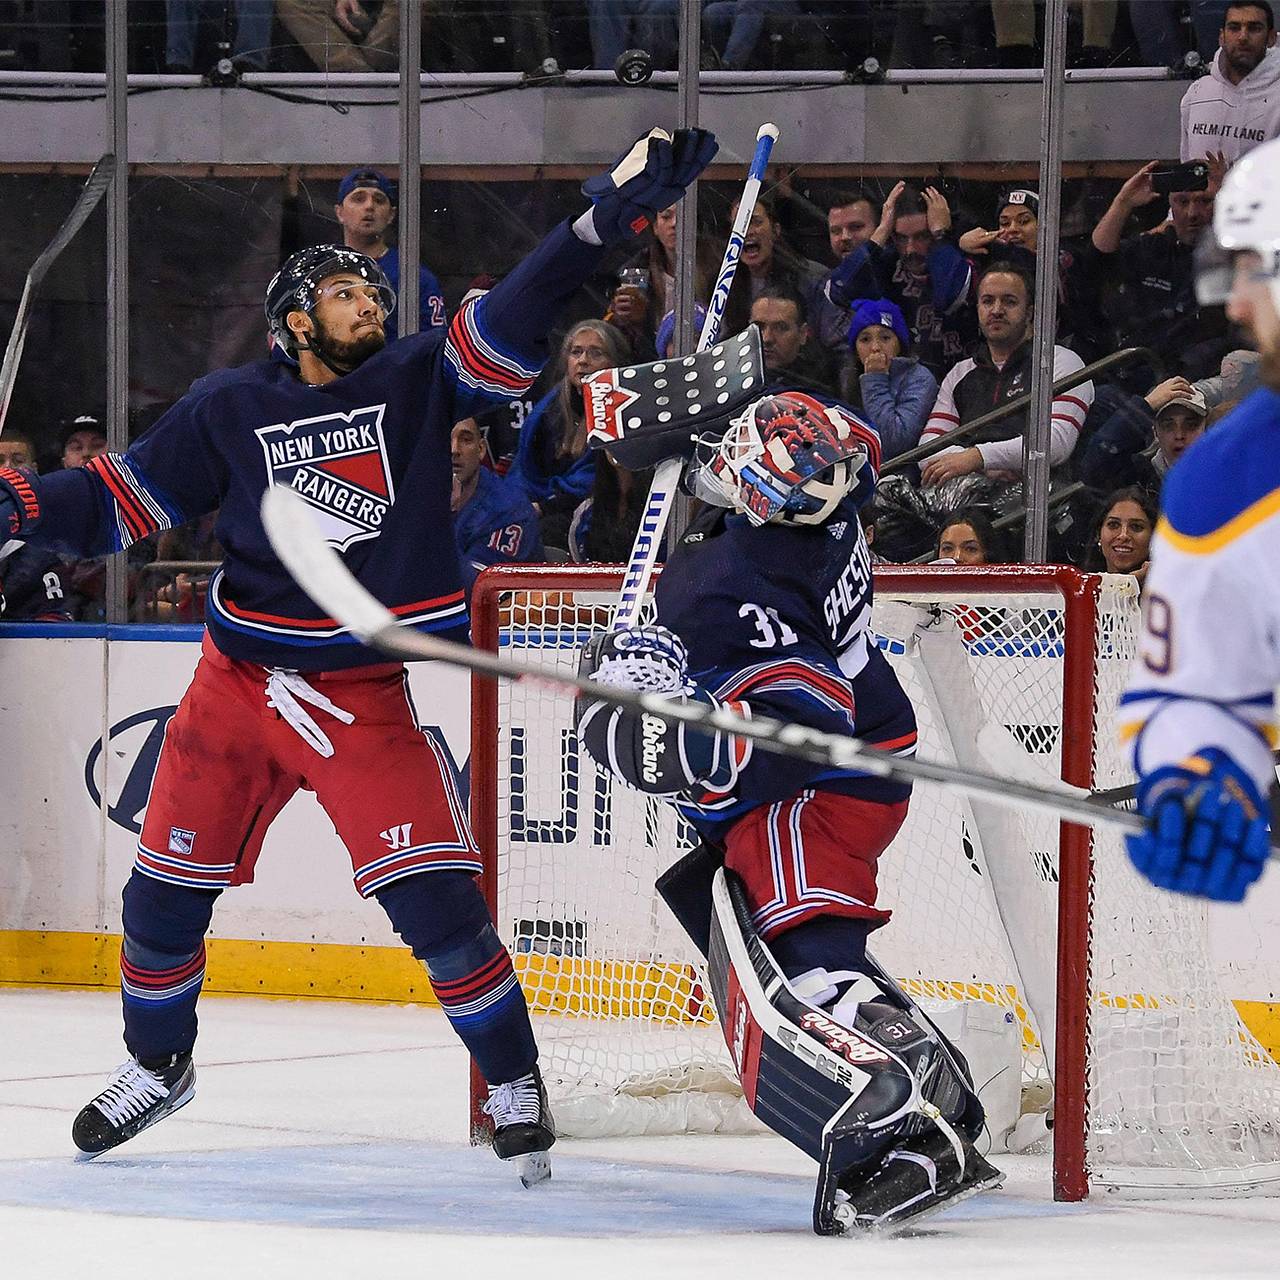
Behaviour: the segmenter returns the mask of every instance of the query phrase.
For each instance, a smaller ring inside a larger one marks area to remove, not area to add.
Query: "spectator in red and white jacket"
[[[1030,275],[1017,264],[996,261],[984,270],[977,284],[978,323],[983,339],[975,355],[959,362],[947,373],[921,436],[924,445],[1030,390],[1034,286]],[[1021,474],[1027,413],[1016,413],[981,431],[964,446],[952,446],[931,457],[921,465],[921,484],[930,487],[960,476],[982,471],[992,479],[1016,480]],[[1094,394],[1091,381],[1054,397],[1051,419],[1050,462],[1055,467],[1067,460],[1075,446]],[[1083,368],[1083,362],[1073,351],[1054,346],[1054,380]]]

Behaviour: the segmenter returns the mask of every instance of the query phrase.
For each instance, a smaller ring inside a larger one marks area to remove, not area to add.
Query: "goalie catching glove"
[[[1267,866],[1270,852],[1266,808],[1254,783],[1223,750],[1207,749],[1180,764],[1158,768],[1140,781],[1137,795],[1139,812],[1150,820],[1150,829],[1141,835],[1127,837],[1128,852],[1137,870],[1159,888],[1236,903]]]
[[[697,787],[720,792],[731,790],[750,753],[750,744],[715,731],[698,730],[684,724],[671,724],[636,709],[616,707],[583,694],[576,701],[575,722],[580,741],[594,759],[637,790],[656,796],[680,796]],[[721,705],[715,697],[688,678],[686,647],[676,634],[661,626],[640,626],[597,635],[584,647],[578,674],[607,686],[700,702],[713,707]]]
[[[673,134],[656,127],[636,141],[606,173],[588,180],[581,190],[592,202],[592,208],[578,218],[573,227],[578,237],[592,244],[617,245],[635,238],[652,223],[658,212],[675,204],[716,154],[718,146],[713,133],[700,129],[680,129]]]

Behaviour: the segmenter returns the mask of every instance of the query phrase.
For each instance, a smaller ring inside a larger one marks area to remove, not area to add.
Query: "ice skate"
[[[195,1077],[194,1065],[189,1054],[175,1055],[169,1065],[149,1070],[134,1058],[115,1069],[106,1088],[81,1110],[73,1123],[72,1136],[84,1159],[92,1158],[121,1144],[183,1106],[194,1097]]]
[[[523,1184],[527,1189],[551,1178],[551,1165],[548,1151],[555,1141],[555,1131],[540,1073],[536,1065],[532,1072],[511,1082],[490,1086],[488,1099],[483,1106],[484,1112],[493,1118],[495,1125],[493,1148],[499,1159],[515,1162]]]
[[[815,1205],[815,1228],[821,1234],[894,1234],[928,1215],[985,1190],[995,1189],[1003,1182],[1003,1174],[978,1154],[967,1140],[956,1134],[963,1153],[963,1167],[958,1151],[944,1132],[934,1130],[897,1144],[869,1174],[859,1169],[842,1174],[823,1214]]]

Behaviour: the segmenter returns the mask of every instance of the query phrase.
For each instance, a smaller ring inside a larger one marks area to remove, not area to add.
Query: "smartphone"
[[[650,284],[649,273],[646,269],[636,266],[624,267],[619,273],[618,278],[619,287],[629,287],[647,292]]]
[[[1209,164],[1202,160],[1196,160],[1175,165],[1162,166],[1152,171],[1150,175],[1153,189],[1158,193],[1166,196],[1174,192],[1206,190],[1209,184]]]

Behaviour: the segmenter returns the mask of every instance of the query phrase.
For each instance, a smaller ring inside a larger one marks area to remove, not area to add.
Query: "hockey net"
[[[1144,1194],[1196,1189],[1228,1193],[1280,1189],[1280,1068],[1249,1032],[1215,977],[1203,907],[1144,885],[1131,870],[1120,837],[976,801],[924,783],[915,788],[907,823],[880,861],[881,900],[894,917],[871,941],[876,958],[967,1048],[1004,1045],[1021,1077],[1002,1104],[983,1094],[992,1116],[1003,1106],[1006,1145],[1017,1149],[1053,1125],[1055,1194],[1078,1200],[1092,1185]],[[695,841],[671,807],[616,784],[576,745],[568,697],[531,681],[497,684],[479,678],[473,683],[472,817],[486,860],[486,887],[537,1021],[543,1068],[559,1130],[577,1136],[746,1130],[752,1128],[711,1005],[699,957],[653,889],[654,879]],[[1139,610],[1133,580],[1019,566],[972,568],[878,566],[873,629],[916,708],[922,756],[1039,782],[1058,778],[1100,791],[1132,781],[1113,731],[1113,714],[1135,647]],[[479,579],[473,604],[476,643],[525,662],[571,671],[590,632],[606,625],[621,581],[618,571],[554,566],[490,570]],[[1001,1075],[999,1047],[985,1075]]]

